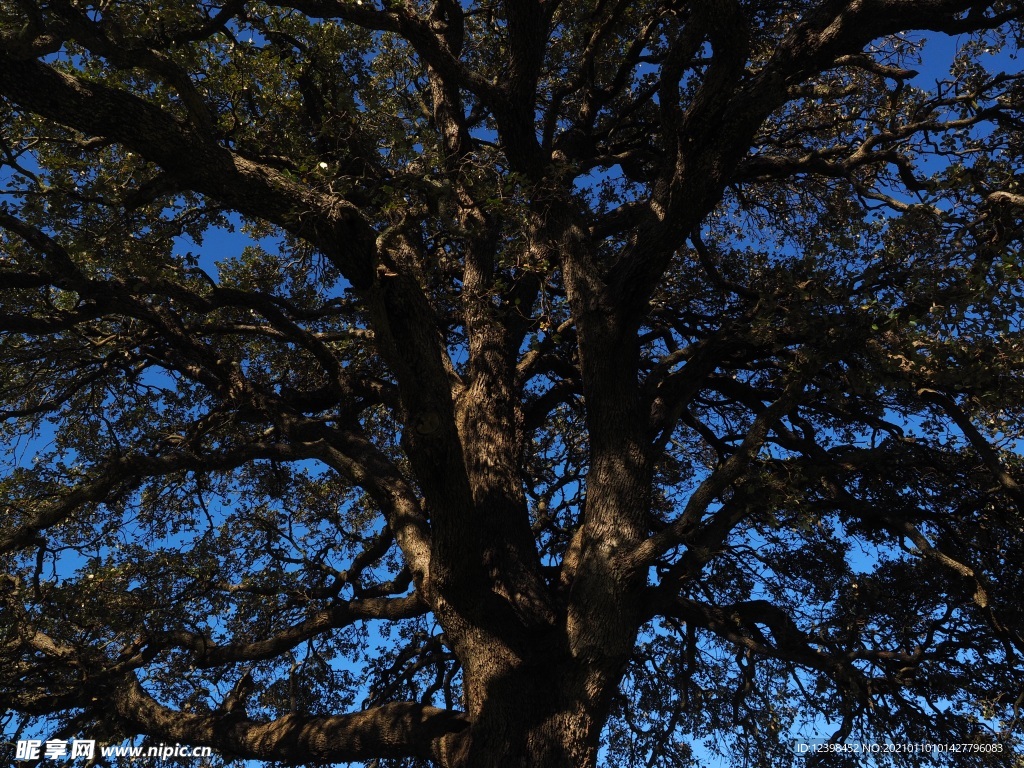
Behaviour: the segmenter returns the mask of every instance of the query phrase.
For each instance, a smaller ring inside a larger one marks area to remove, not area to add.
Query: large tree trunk
[[[448,738],[444,750],[443,768],[591,768],[596,765],[599,737],[623,674],[640,624],[642,579],[613,577],[604,582],[609,589],[587,601],[601,608],[575,617],[571,609],[551,625],[519,628],[501,636],[449,620],[457,653],[463,661],[465,709],[472,726]],[[600,554],[595,546],[593,555],[582,554],[581,572],[588,572]],[[569,604],[580,598],[574,594]]]
[[[598,739],[607,714],[609,694],[615,687],[611,680],[605,680],[603,685],[595,678],[576,674],[567,675],[558,669],[558,662],[517,668],[491,678],[486,687],[486,697],[471,713],[474,719],[472,727],[452,738],[446,748],[444,768],[591,768],[596,765]]]

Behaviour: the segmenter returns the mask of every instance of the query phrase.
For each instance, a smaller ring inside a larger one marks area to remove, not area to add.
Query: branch
[[[719,466],[697,489],[691,496],[682,513],[673,523],[644,541],[634,549],[622,557],[622,567],[631,570],[641,569],[651,565],[657,557],[683,541],[689,532],[695,528],[712,502],[736,480],[740,477],[757,454],[775,424],[797,404],[803,392],[804,384],[803,380],[790,383],[778,399],[758,414],[737,451]]]
[[[0,49],[0,92],[21,108],[90,135],[106,136],[166,170],[170,175],[195,189],[249,216],[273,222],[289,232],[318,246],[342,271],[344,275],[355,287],[368,287],[375,280],[376,234],[356,206],[339,196],[325,194],[293,180],[273,168],[243,158],[218,145],[214,140],[153,104],[126,91],[60,72],[38,61],[19,61],[8,52]]]
[[[103,502],[114,490],[134,488],[143,478],[160,476],[183,471],[213,471],[233,469],[256,459],[269,459],[292,461],[319,457],[323,452],[322,446],[317,444],[251,443],[235,449],[214,454],[178,453],[155,457],[140,453],[115,458],[100,466],[96,478],[65,491],[61,498],[26,515],[28,520],[0,538],[0,553],[7,553],[38,543],[38,534],[46,529],[64,521],[86,504]],[[9,515],[15,507],[11,504],[6,507]]]
[[[755,600],[723,606],[702,603],[677,596],[662,607],[659,613],[679,618],[710,631],[719,637],[757,655],[780,660],[817,670],[835,681],[838,689],[854,691],[861,697],[869,695],[871,687],[865,675],[850,662],[850,658],[822,652],[811,646],[809,639],[786,612],[768,601]],[[758,623],[767,626],[773,636],[771,643],[758,628]]]
[[[989,203],[998,204],[1007,204],[1018,207],[1024,208],[1024,195],[1016,194],[1006,191],[997,191],[988,195],[986,199]]]
[[[975,426],[969,417],[953,399],[933,389],[921,388],[916,392],[922,400],[937,405],[943,409],[958,426],[981,457],[987,467],[1002,487],[1011,497],[1019,509],[1024,513],[1024,491],[1003,465],[996,451],[988,441]]]
[[[381,509],[410,570],[417,588],[422,594],[428,594],[432,547],[430,528],[416,492],[400,469],[358,429],[329,431],[324,428],[323,433],[329,447],[322,457],[324,462],[367,491]]]
[[[743,65],[737,65],[736,47],[725,40],[723,29],[707,35],[725,55],[719,65],[717,49],[706,77],[720,78],[726,97],[708,93],[702,103],[695,103],[683,119],[668,101],[676,99],[669,62],[663,65],[661,103],[666,131],[680,131],[683,142],[679,155],[666,171],[637,230],[634,243],[608,273],[608,283],[615,306],[636,317],[646,310],[648,300],[685,237],[715,207],[765,119],[791,99],[789,88],[841,63],[849,65],[870,41],[908,29],[968,31],[995,27],[1023,15],[1019,9],[988,16],[995,3],[964,0],[825,0],[805,14],[776,46],[775,52],[760,72],[733,87]],[[714,12],[725,17],[726,10],[719,9]]]
[[[18,61],[0,51],[0,92],[23,108],[89,134],[108,136],[157,164],[195,189],[249,216],[269,221],[318,247],[356,289],[365,289],[379,349],[398,378],[406,420],[406,445],[426,500],[436,513],[435,524],[447,534],[438,541],[450,541],[454,550],[441,559],[452,564],[464,564],[473,503],[455,420],[452,391],[458,380],[445,350],[433,309],[413,274],[381,275],[377,269],[377,258],[386,255],[379,246],[376,232],[352,203],[339,196],[324,194],[293,180],[273,168],[241,158],[154,105],[130,93],[56,71],[43,63]]]
[[[191,663],[198,668],[209,668],[231,663],[259,661],[275,657],[324,632],[349,626],[357,621],[369,619],[385,619],[391,621],[411,618],[425,614],[428,609],[417,593],[404,597],[391,599],[373,598],[339,603],[313,614],[303,621],[262,640],[246,642],[238,642],[221,645],[211,642],[206,636],[184,630],[175,630],[153,636],[149,644],[150,649],[175,647],[186,648],[192,651]]]
[[[110,702],[117,714],[141,731],[168,741],[208,746],[241,758],[298,764],[361,761],[377,758],[403,758],[440,759],[440,738],[464,730],[470,723],[463,713],[409,702],[390,703],[365,711],[343,715],[312,717],[291,713],[271,722],[236,721],[214,714],[197,714],[179,711],[161,705],[145,691],[135,676],[131,675],[110,695]]]
[[[486,102],[493,101],[497,93],[497,86],[466,67],[453,55],[443,34],[435,34],[429,22],[418,15],[412,3],[403,1],[388,4],[390,10],[382,11],[376,10],[366,5],[336,0],[291,0],[291,2],[279,3],[279,7],[292,8],[314,18],[339,19],[367,29],[397,33],[407,40],[427,64],[441,75],[449,85],[468,89]]]

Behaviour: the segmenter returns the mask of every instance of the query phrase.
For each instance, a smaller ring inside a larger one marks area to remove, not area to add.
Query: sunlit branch
[[[775,423],[796,405],[804,389],[804,383],[800,381],[789,383],[779,398],[757,415],[738,449],[730,456],[705,480],[691,496],[679,517],[666,529],[655,534],[643,542],[625,557],[623,565],[629,568],[639,568],[648,565],[658,556],[684,540],[688,533],[695,528],[713,501],[733,482],[741,475],[763,445]]]
[[[228,723],[218,715],[181,712],[162,705],[146,692],[134,676],[129,676],[108,695],[111,705],[129,724],[167,740],[200,745],[208,745],[238,757],[296,763],[312,760],[326,762],[358,761],[382,757],[419,757],[429,759],[438,757],[438,740],[447,734],[456,733],[468,726],[468,722],[461,713],[413,703],[391,703],[357,713],[322,717],[305,716],[293,713],[265,723],[241,720]]]

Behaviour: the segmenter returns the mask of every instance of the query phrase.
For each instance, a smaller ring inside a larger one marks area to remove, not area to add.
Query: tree
[[[832,739],[973,745],[972,764],[1020,766],[1024,576],[1022,257],[1024,81],[1003,71],[1022,44],[1020,3],[961,0],[633,0],[178,2],[18,0],[0,5],[3,197],[0,213],[0,386],[5,440],[0,692],[11,732],[210,745],[224,758],[287,764],[502,766],[689,765],[699,742],[743,765],[791,765],[790,739],[817,729]],[[957,44],[947,75],[918,76],[925,34]],[[962,754],[907,751],[885,756],[887,765],[962,764]],[[830,753],[826,765],[870,765],[871,756]]]

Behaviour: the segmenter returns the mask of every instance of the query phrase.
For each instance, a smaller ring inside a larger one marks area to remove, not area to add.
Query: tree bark
[[[563,657],[544,663],[526,663],[492,676],[485,687],[485,696],[471,712],[472,726],[464,731],[445,737],[442,765],[446,768],[528,768],[591,768],[596,765],[599,735],[607,713],[608,695],[618,682],[609,678],[599,682],[593,674],[587,674]]]

